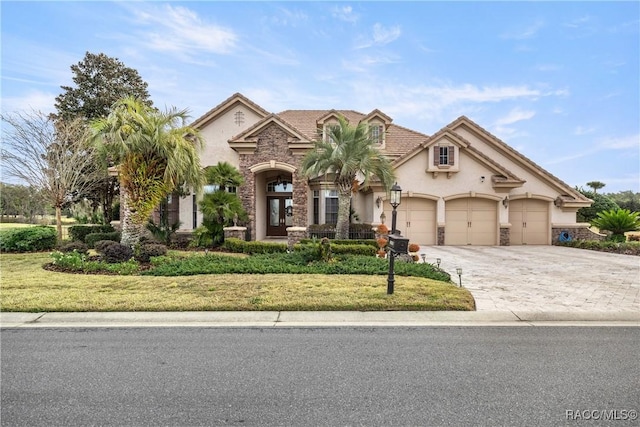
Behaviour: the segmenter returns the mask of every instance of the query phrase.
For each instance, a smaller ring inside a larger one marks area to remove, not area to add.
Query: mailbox
[[[388,245],[392,252],[399,254],[407,254],[408,252],[409,239],[398,235],[389,234],[389,238]]]

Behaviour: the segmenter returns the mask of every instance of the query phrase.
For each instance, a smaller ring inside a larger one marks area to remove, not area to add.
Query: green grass
[[[26,312],[111,311],[220,311],[239,310],[243,311],[264,310],[288,311],[349,310],[369,311],[376,310],[475,310],[475,304],[472,296],[466,289],[457,287],[451,283],[418,277],[396,276],[394,295],[386,295],[386,276],[363,274],[347,275],[301,274],[199,274],[167,277],[149,276],[86,275],[54,272],[43,269],[43,265],[52,261],[49,253],[31,254],[0,254],[0,265],[2,277],[0,310],[5,311]],[[229,261],[242,257],[227,257]]]

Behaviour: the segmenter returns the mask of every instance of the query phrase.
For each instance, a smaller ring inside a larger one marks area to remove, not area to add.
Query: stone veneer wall
[[[552,227],[552,244],[558,243],[560,234],[564,231],[568,232],[571,240],[596,240],[600,241],[606,239],[607,236],[604,234],[599,234],[592,231],[585,225],[576,224],[578,225],[571,225],[560,227]]]
[[[500,246],[510,246],[510,228],[506,227],[501,227],[500,230]]]
[[[292,174],[293,194],[293,227],[306,227],[308,215],[308,183],[306,177],[301,175],[299,168],[303,153],[294,156],[289,147],[287,134],[278,126],[273,124],[265,128],[259,135],[254,154],[241,154],[239,168],[246,182],[238,189],[238,194],[248,215],[251,232],[251,240],[256,240],[256,199],[255,176],[249,169],[253,165],[274,160],[287,163],[297,168]]]
[[[445,244],[445,227],[439,226],[437,229],[437,245],[440,246],[444,246]]]

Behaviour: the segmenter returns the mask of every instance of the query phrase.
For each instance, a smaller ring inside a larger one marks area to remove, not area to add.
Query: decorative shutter
[[[381,146],[384,142],[384,129],[382,125],[380,125],[379,127],[378,125],[379,134],[378,138],[379,138],[378,142]]]
[[[438,166],[439,164],[439,158],[440,152],[439,154],[440,147],[436,146],[434,146],[433,153],[433,162],[434,166]]]
[[[454,159],[455,147],[453,146],[449,146],[448,149],[448,164],[450,165],[454,165]]]

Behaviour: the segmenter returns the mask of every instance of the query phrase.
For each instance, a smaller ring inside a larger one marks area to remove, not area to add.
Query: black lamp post
[[[400,205],[401,201],[401,187],[396,183],[391,187],[390,194],[390,203],[392,207],[392,215],[391,234],[394,235],[396,234],[396,225],[397,213],[396,208]],[[394,290],[394,266],[395,252],[392,250],[390,250],[389,255],[389,268],[388,279],[387,294],[393,294]]]

